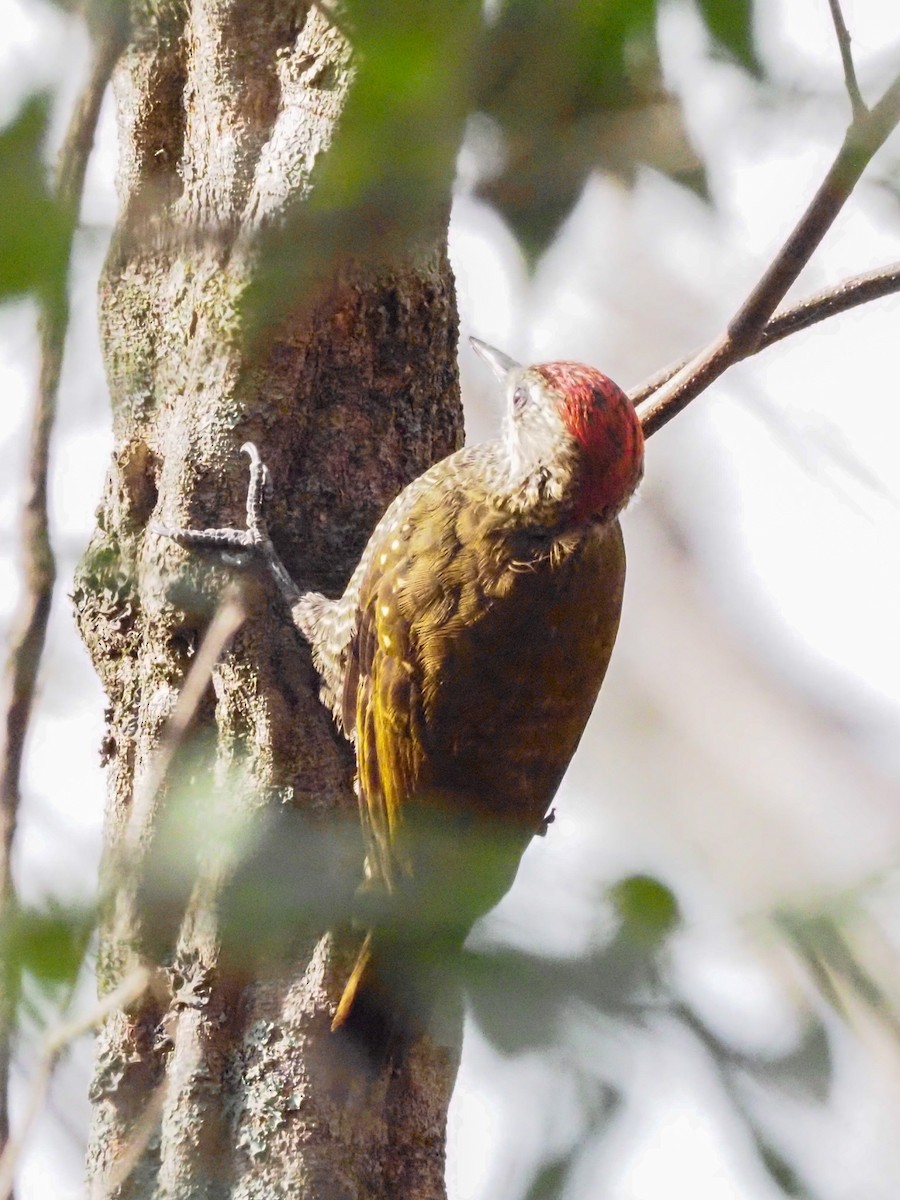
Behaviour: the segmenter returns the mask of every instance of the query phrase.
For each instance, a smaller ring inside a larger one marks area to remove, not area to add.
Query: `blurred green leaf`
[[[546,1047],[554,1042],[558,1034],[560,1009],[571,1001],[569,972],[573,963],[539,957],[511,949],[463,953],[461,964],[466,990],[475,1020],[492,1045],[509,1056],[536,1047]]]
[[[232,969],[260,963],[278,963],[298,959],[297,946],[312,935],[317,938],[323,928],[348,928],[353,922],[358,902],[357,894],[362,877],[363,846],[357,814],[336,814],[318,818],[283,806],[254,818],[247,831],[237,862],[224,887],[220,905],[223,961]]]
[[[638,164],[648,164],[679,180],[700,166],[686,133],[678,101],[663,91],[656,35],[657,0],[575,0],[555,5],[538,0],[510,0],[486,40],[478,74],[480,86],[475,105],[495,120],[505,139],[506,159],[503,173],[484,182],[481,191],[508,219],[532,261],[544,250],[581,193],[588,176],[600,168],[631,182]]]
[[[94,912],[78,907],[67,907],[52,902],[45,908],[21,908],[9,916],[2,932],[5,961],[20,971],[31,975],[44,990],[74,983],[84,958],[95,921]]]
[[[758,1129],[752,1128],[758,1152],[767,1171],[786,1196],[795,1197],[799,1200],[809,1200],[810,1194],[800,1179],[795,1169],[787,1160]]]
[[[673,1015],[700,1040],[716,1063],[724,1083],[743,1112],[745,1107],[734,1087],[734,1079],[746,1074],[762,1085],[800,1093],[815,1101],[824,1103],[829,1093],[833,1073],[832,1054],[827,1032],[823,1024],[815,1018],[809,1018],[798,1043],[784,1054],[769,1056],[747,1053],[732,1046],[709,1028],[701,1017],[685,1004],[678,1002],[672,1008]]]
[[[890,1027],[896,1036],[900,1036],[900,1021],[883,989],[856,952],[849,932],[833,913],[784,911],[776,915],[776,923],[810,971],[820,992],[836,1011],[846,1016],[845,996],[839,984],[848,987]]]
[[[462,971],[473,1014],[490,1042],[504,1053],[511,1054],[536,1047],[552,1045],[557,1041],[563,1012],[580,1005],[608,1018],[640,1019],[650,996],[665,1004],[652,950],[629,933],[621,932],[606,946],[578,958],[551,958],[505,948],[466,951],[462,957]]]
[[[655,947],[662,943],[680,923],[681,917],[677,899],[668,887],[653,877],[642,875],[635,875],[619,882],[610,890],[610,898],[623,924],[623,932],[644,946]]]
[[[811,1018],[798,1045],[787,1053],[772,1059],[756,1059],[753,1064],[744,1064],[757,1080],[796,1092],[801,1092],[819,1103],[824,1103],[830,1091],[833,1074],[832,1054],[827,1032],[822,1022]]]
[[[564,1156],[554,1158],[542,1165],[536,1174],[523,1200],[559,1200],[571,1171],[576,1154],[572,1152]]]
[[[297,203],[283,223],[267,232],[260,273],[245,301],[257,327],[265,328],[285,310],[306,302],[319,286],[329,286],[347,263],[376,268],[401,261],[423,247],[429,247],[446,224],[458,150],[471,101],[472,73],[482,28],[481,6],[478,0],[392,0],[350,0],[342,16],[353,43],[353,77],[337,136],[326,155],[319,155],[311,189],[298,189]],[[349,65],[310,75],[310,95],[343,87]]]
[[[50,0],[54,5],[66,12],[71,13],[86,14],[91,21],[98,21],[116,18],[123,13],[127,14],[131,0]],[[184,0],[155,0],[156,7],[161,9],[167,6],[172,7],[184,4]]]
[[[671,173],[670,178],[695,195],[706,204],[712,203],[712,198],[707,171],[703,164],[698,163],[695,167]]]
[[[716,45],[751,74],[759,78],[763,74],[755,46],[753,23],[753,0],[698,0],[701,13],[706,26]]]
[[[317,163],[311,187],[298,189],[298,205],[263,234],[261,268],[243,303],[257,329],[269,328],[282,314],[307,302],[349,262],[375,268],[430,244],[445,219],[460,141],[467,117],[477,110],[490,118],[503,146],[504,171],[486,170],[479,189],[509,221],[531,261],[542,253],[578,199],[590,174],[600,168],[630,183],[643,163],[704,195],[701,164],[687,134],[679,101],[662,88],[656,30],[657,0],[572,0],[556,5],[540,0],[510,0],[486,27],[476,0],[368,2],[351,0],[342,19],[353,42],[354,74],[337,139]],[[344,87],[348,69],[340,64],[310,75],[310,93]]]
[[[30,291],[57,287],[65,276],[69,250],[70,222],[48,189],[43,153],[48,117],[48,99],[38,95],[27,102],[15,121],[0,133],[0,299]]]
[[[523,1200],[558,1200],[566,1194],[567,1186],[584,1152],[595,1138],[601,1138],[621,1107],[623,1097],[621,1091],[607,1083],[591,1078],[591,1095],[581,1095],[582,1113],[585,1119],[585,1125],[579,1138],[566,1153],[556,1154],[545,1160],[536,1172]]]

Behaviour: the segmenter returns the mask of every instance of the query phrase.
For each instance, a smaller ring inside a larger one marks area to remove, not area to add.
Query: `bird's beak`
[[[489,365],[499,381],[503,384],[511,372],[521,369],[521,365],[501,351],[474,337],[470,337],[469,340],[472,347],[479,356]]]

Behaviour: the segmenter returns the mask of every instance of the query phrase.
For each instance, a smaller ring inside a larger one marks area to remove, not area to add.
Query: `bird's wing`
[[[350,648],[343,699],[345,728],[355,728],[359,799],[363,827],[367,835],[370,872],[381,885],[391,892],[412,867],[404,858],[399,830],[403,818],[400,807],[419,790],[424,760],[420,684],[410,634],[410,625],[399,612],[396,592],[399,563],[395,561],[388,568],[376,561],[361,588],[356,634]]]

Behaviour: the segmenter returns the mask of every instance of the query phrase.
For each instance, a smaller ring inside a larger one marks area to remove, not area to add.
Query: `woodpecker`
[[[353,1030],[376,1059],[391,1039],[426,1024],[429,984],[415,985],[416,961],[432,964],[447,947],[461,947],[473,923],[508,891],[531,837],[546,831],[550,806],[597,698],[617,635],[626,561],[618,518],[643,476],[643,435],[634,407],[615,382],[591,366],[561,360],[525,367],[474,337],[471,344],[497,377],[506,398],[502,436],[458,451],[433,466],[401,492],[378,523],[341,598],[294,590],[248,502],[248,530],[239,546],[216,531],[164,531],[183,543],[257,550],[272,566],[320,675],[322,700],[355,747],[359,804],[367,850],[364,891],[370,928],[337,1008],[332,1028]],[[249,447],[259,480],[258,455]]]
[[[376,528],[341,599],[307,593],[293,609],[298,626],[309,642],[322,680],[321,696],[356,747],[360,808],[368,845],[368,886],[396,898],[393,920],[404,928],[382,939],[385,963],[379,964],[377,930],[368,938],[335,1015],[335,1028],[351,1020],[355,1005],[366,1009],[361,1022],[386,1029],[403,984],[408,926],[421,917],[424,937],[462,942],[472,923],[508,890],[528,842],[539,832],[599,693],[617,633],[626,560],[617,516],[641,481],[644,441],[635,409],[615,383],[592,367],[568,361],[525,367],[475,338],[473,347],[492,369],[505,392],[505,422],[501,439],[461,450],[433,466],[398,495]]]

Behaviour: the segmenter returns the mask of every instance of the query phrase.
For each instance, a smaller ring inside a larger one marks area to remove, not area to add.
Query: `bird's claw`
[[[263,511],[263,503],[271,496],[271,477],[254,443],[246,442],[240,449],[250,458],[250,477],[246,502],[247,528],[243,530],[230,527],[222,527],[213,529],[175,528],[158,523],[151,524],[150,531],[166,537],[185,547],[221,551],[224,561],[242,565],[246,559],[256,556],[266,557],[270,547]]]
[[[556,820],[556,815],[555,808],[552,808],[541,821],[535,836],[544,837],[548,834],[549,828]]]
[[[282,595],[291,607],[301,594],[276,553],[268,534],[264,513],[265,502],[272,497],[272,480],[255,444],[247,441],[240,449],[250,460],[250,474],[246,502],[247,526],[244,530],[228,527],[213,529],[175,529],[156,522],[150,526],[151,532],[170,538],[182,546],[219,552],[224,562],[240,567],[245,566],[249,558],[259,560],[269,568]]]

